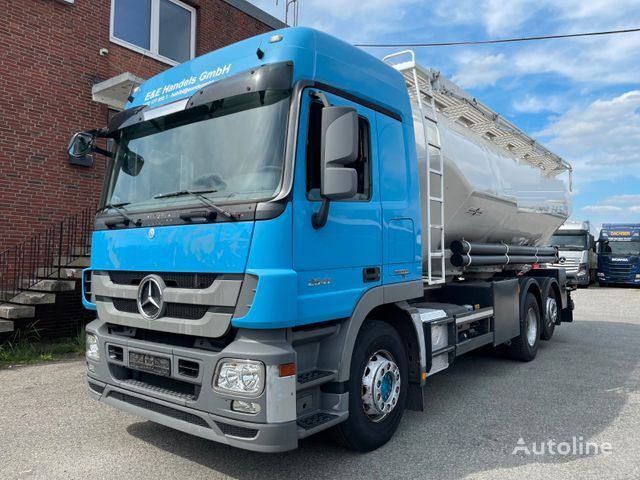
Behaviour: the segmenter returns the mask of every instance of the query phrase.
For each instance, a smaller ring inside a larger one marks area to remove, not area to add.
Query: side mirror
[[[358,118],[357,111],[351,107],[344,107],[333,106],[322,109],[321,172],[321,195],[331,200],[338,200],[353,197],[357,190],[357,174],[355,169],[344,167],[356,160],[358,155]]]
[[[129,150],[121,154],[124,156],[122,164],[122,171],[131,176],[138,176],[144,164],[144,158],[138,154]]]
[[[321,184],[320,192],[323,199],[322,205],[319,211],[313,214],[312,224],[315,229],[322,228],[326,223],[328,217],[330,200],[339,200],[353,197],[357,191],[357,170],[345,166],[357,160],[358,154],[358,117],[356,109],[349,107],[327,106],[322,110],[321,153]]]
[[[84,166],[90,166],[93,164],[94,158],[93,154],[95,150],[95,137],[91,133],[85,132],[77,132],[72,137],[69,143],[68,148],[69,162],[72,164]]]

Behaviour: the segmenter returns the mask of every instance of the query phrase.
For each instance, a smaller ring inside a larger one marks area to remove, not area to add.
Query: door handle
[[[363,269],[363,282],[370,282],[379,281],[380,279],[380,267],[367,267]]]

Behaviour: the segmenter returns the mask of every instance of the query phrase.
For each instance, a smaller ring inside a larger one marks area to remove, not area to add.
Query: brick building
[[[18,1],[0,0],[0,144],[0,343],[15,330],[37,327],[45,337],[73,336],[92,314],[82,308],[79,279],[88,263],[92,220],[100,195],[107,160],[99,155],[91,165],[72,164],[67,153],[68,142],[74,132],[105,126],[110,115],[123,107],[132,89],[144,80],[172,66],[239,40],[285,26],[281,22],[244,0],[24,0]]]
[[[73,132],[105,125],[110,109],[121,107],[132,85],[178,63],[242,39],[282,26],[281,22],[243,0],[25,0],[17,2],[2,1],[4,7],[0,16],[0,172],[0,252],[46,226],[86,207],[97,205],[105,169],[104,158],[97,157],[94,165],[89,167],[70,165],[67,155],[67,144]]]

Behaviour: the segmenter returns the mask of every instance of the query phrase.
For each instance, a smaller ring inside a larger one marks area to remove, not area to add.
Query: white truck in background
[[[570,285],[582,286],[587,287],[595,282],[597,267],[597,262],[596,247],[594,232],[591,222],[589,220],[580,222],[567,222],[558,228],[549,241],[549,245],[558,247],[559,251],[559,261],[551,265],[554,268],[564,268],[567,276],[567,280]]]

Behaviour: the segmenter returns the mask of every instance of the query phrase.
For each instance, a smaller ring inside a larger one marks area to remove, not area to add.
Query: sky
[[[640,32],[617,35],[492,45],[416,49],[419,61],[423,66],[437,69],[553,151],[571,163],[574,169],[572,220],[590,220],[596,225],[613,222],[640,223]],[[422,43],[493,39],[640,28],[640,0],[300,0],[300,24],[325,31],[353,44],[370,43]],[[249,0],[279,19],[284,19],[284,0]],[[370,49],[364,49],[379,58],[398,49]]]

